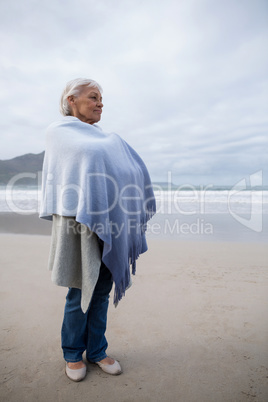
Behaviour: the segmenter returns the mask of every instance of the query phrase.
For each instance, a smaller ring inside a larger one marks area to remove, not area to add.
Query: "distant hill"
[[[37,173],[42,171],[43,162],[45,151],[38,154],[29,153],[19,156],[12,159],[6,160],[0,160],[0,185],[6,185],[10,180],[12,178],[18,174],[27,173]],[[170,189],[175,189],[176,185],[172,183],[168,184],[167,182],[154,182],[153,185],[156,190],[162,189],[163,190]],[[15,182],[15,185],[37,185],[38,183],[37,179],[27,178],[21,178]]]
[[[42,168],[44,156],[44,151],[36,155],[31,153],[16,157],[12,159],[6,160],[0,160],[0,185],[4,185],[8,183],[11,178],[20,173],[36,173],[42,171]],[[31,185],[37,185],[37,179],[35,180],[31,178],[21,178],[14,184],[19,185],[24,185],[26,184]]]

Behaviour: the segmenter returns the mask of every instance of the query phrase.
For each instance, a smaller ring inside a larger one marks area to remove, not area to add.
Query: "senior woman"
[[[114,282],[114,304],[116,305],[131,285],[131,272],[135,274],[136,261],[139,255],[147,250],[145,235],[146,223],[155,212],[155,201],[148,171],[140,157],[124,140],[114,133],[108,134],[102,131],[96,124],[101,118],[103,105],[102,100],[102,89],[98,83],[92,80],[78,78],[67,83],[61,97],[60,110],[64,117],[60,120],[50,125],[47,130],[45,158],[43,167],[42,190],[40,213],[41,218],[53,220],[49,267],[52,272],[52,280],[56,285],[68,287],[62,327],[62,346],[64,358],[66,362],[65,371],[70,380],[81,381],[86,375],[86,366],[82,357],[85,351],[87,361],[97,364],[104,372],[114,375],[120,374],[122,370],[118,362],[106,354],[108,345],[105,335],[110,291]]]

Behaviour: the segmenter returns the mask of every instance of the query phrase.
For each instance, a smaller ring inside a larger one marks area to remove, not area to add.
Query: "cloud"
[[[101,124],[104,130],[118,132],[140,153],[148,166],[154,180],[163,180],[171,170],[177,182],[184,180],[211,180],[220,182],[233,181],[258,169],[266,170],[265,159],[267,152],[267,113],[268,89],[267,20],[268,8],[266,0],[235,2],[231,1],[193,0],[169,0],[159,4],[152,0],[131,2],[117,1],[115,7],[113,2],[106,0],[97,3],[89,0],[39,2],[35,0],[26,0],[20,3],[13,0],[0,5],[1,26],[0,35],[1,50],[0,81],[1,85],[0,100],[3,113],[0,124],[2,140],[0,158],[5,159],[29,152],[41,152],[45,145],[45,127],[59,117],[58,104],[61,91],[68,80],[81,76],[92,78],[100,82],[104,89],[104,111]]]

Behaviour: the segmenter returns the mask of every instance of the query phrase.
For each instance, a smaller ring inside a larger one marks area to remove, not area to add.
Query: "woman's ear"
[[[73,95],[71,95],[67,97],[67,100],[70,106],[73,106],[74,104],[74,99],[75,99]]]

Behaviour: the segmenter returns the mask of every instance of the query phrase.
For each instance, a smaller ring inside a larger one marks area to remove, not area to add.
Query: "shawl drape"
[[[136,261],[140,254],[147,250],[147,245],[145,237],[146,224],[155,212],[155,200],[151,182],[146,166],[138,154],[118,135],[114,133],[105,133],[98,126],[85,123],[74,117],[68,116],[48,126],[45,155],[43,168],[40,217],[51,220],[53,214],[75,217],[76,221],[85,225],[104,242],[102,260],[111,272],[115,284],[114,303],[117,304],[124,294],[130,283],[130,265],[133,273],[135,275]]]

